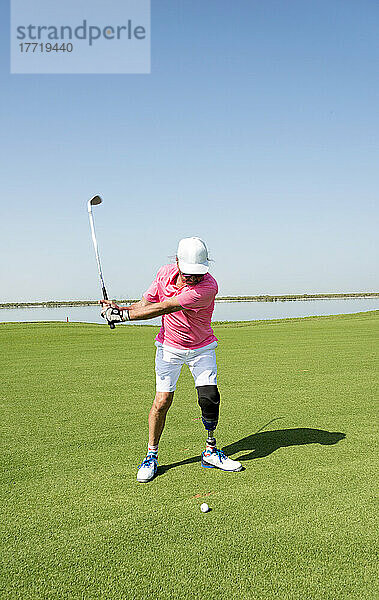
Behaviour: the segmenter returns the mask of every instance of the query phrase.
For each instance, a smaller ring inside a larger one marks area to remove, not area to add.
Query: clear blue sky
[[[152,0],[152,74],[148,75],[9,75],[9,11],[4,1],[0,10],[1,204],[1,301],[50,299],[93,298],[99,297],[96,266],[89,231],[86,202],[95,192],[103,195],[104,204],[94,209],[105,278],[112,297],[138,297],[144,292],[160,265],[171,260],[179,238],[198,234],[208,242],[221,295],[344,291],[378,291],[378,208],[379,4],[372,0],[233,0]]]

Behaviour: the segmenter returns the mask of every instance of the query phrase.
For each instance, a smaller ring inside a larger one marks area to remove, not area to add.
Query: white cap
[[[177,255],[180,271],[185,274],[203,274],[207,273],[209,269],[208,256],[208,251],[205,242],[198,237],[191,237],[189,238],[185,238],[179,241]]]

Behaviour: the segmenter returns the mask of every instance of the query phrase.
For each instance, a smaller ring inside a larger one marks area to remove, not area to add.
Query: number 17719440
[[[63,43],[60,45],[57,43],[54,44],[48,43],[24,42],[19,44],[20,50],[22,53],[33,52],[31,53],[38,52],[73,52],[73,43]]]

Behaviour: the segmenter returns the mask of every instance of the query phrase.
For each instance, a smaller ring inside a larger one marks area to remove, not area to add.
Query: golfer
[[[205,243],[198,237],[184,238],[179,242],[175,264],[169,264],[160,268],[156,277],[140,301],[127,307],[119,307],[113,302],[102,300],[102,316],[110,322],[132,321],[143,320],[162,316],[162,326],[155,340],[156,350],[155,368],[156,372],[156,394],[149,415],[149,438],[147,455],[139,466],[137,476],[137,482],[147,482],[153,479],[157,473],[158,459],[158,446],[165,424],[166,415],[172,403],[177,382],[183,365],[187,364],[193,376],[204,426],[207,431],[206,447],[201,456],[201,465],[206,468],[218,468],[224,471],[242,471],[242,464],[229,458],[216,446],[214,431],[218,423],[220,396],[217,385],[217,370],[215,350],[217,346],[217,340],[211,327],[211,320],[214,308],[214,302],[218,289],[217,282],[209,273],[208,251]]]

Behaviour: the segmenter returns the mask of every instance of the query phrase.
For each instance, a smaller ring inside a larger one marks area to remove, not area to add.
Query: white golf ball
[[[200,510],[204,513],[209,511],[209,507],[207,503],[203,503],[202,505],[201,503]]]

